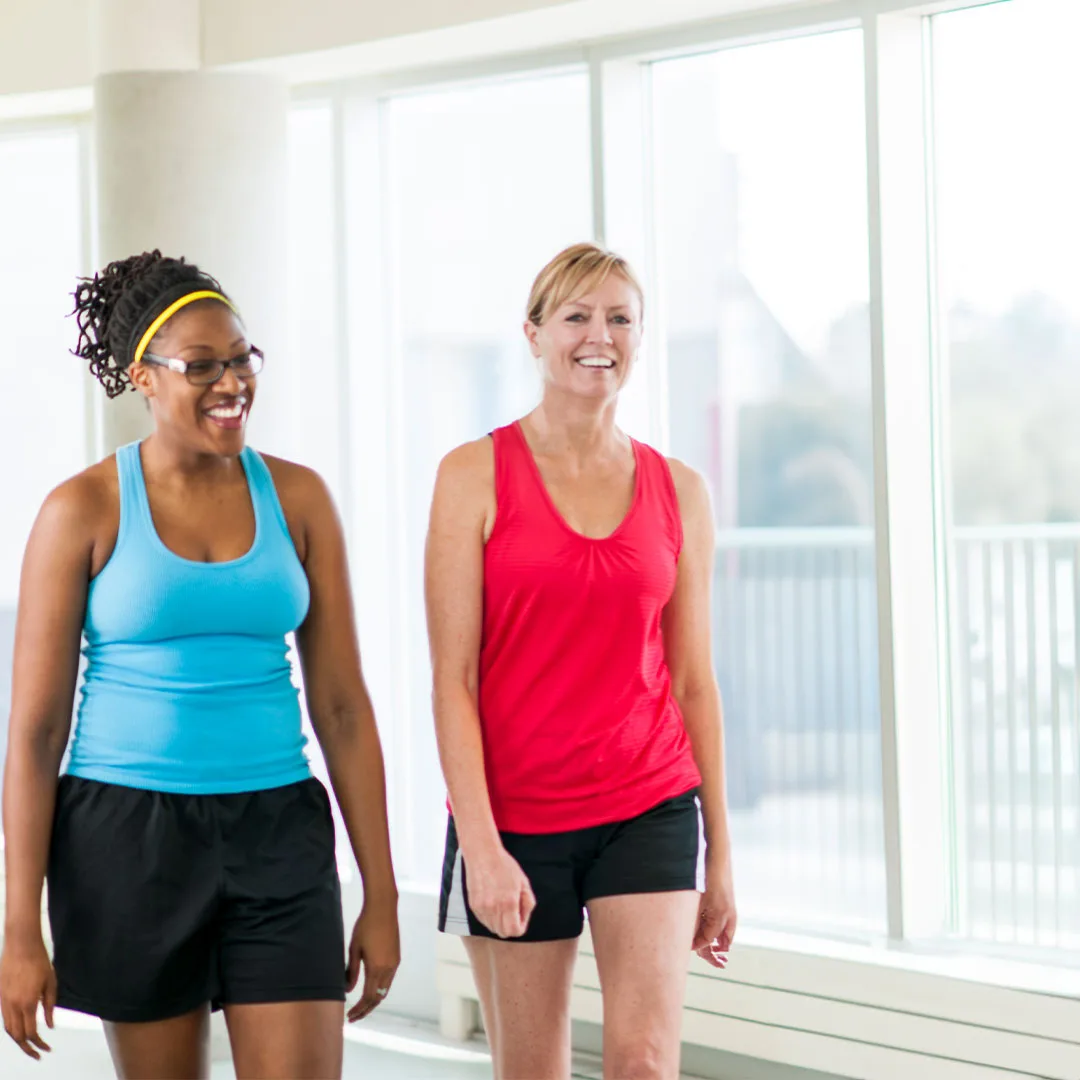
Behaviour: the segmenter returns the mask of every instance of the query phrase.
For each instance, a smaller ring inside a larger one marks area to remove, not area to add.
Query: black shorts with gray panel
[[[700,814],[696,789],[663,802],[632,819],[576,830],[547,834],[500,833],[503,845],[527,875],[537,901],[525,934],[514,941],[534,942],[575,938],[582,934],[586,904],[595,899],[611,896],[701,889],[702,881],[700,864]],[[467,871],[460,850],[453,816],[448,821],[440,903],[439,930],[462,936],[497,937],[475,917],[469,905]]]

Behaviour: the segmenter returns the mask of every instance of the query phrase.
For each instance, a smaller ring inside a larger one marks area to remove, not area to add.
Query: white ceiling
[[[201,0],[201,58],[204,66],[253,65],[279,67],[297,81],[317,80],[516,51],[572,44],[759,9],[830,6],[830,0],[402,0],[350,3],[339,0]],[[151,18],[159,0],[0,0],[0,95],[30,94],[88,86],[95,75],[94,39],[95,13],[100,5],[124,8]]]

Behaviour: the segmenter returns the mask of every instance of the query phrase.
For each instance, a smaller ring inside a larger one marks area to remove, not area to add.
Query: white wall
[[[92,82],[90,39],[90,0],[0,0],[0,94],[33,92],[84,86]]]
[[[756,9],[819,6],[829,0],[561,0],[394,0],[393,4],[333,0],[202,0],[201,59],[209,67],[267,61],[287,71],[296,81],[313,81],[507,51],[527,51],[663,26],[674,26]],[[88,86],[94,78],[93,15],[96,3],[109,0],[0,0],[0,97]]]
[[[392,3],[343,3],[339,0],[280,0],[272,5],[263,0],[204,0],[203,12],[205,63],[212,65],[238,62],[326,49],[498,17],[544,7],[565,6],[563,0],[396,0]]]
[[[556,5],[561,0],[396,0],[392,3],[343,3],[338,0],[280,0],[272,5],[264,0],[202,0],[202,47],[204,64],[215,66],[325,49],[414,33]],[[93,17],[95,0],[0,0],[0,94],[28,93],[87,85],[93,79]]]

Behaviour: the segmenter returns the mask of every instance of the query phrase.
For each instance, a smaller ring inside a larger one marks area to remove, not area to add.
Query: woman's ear
[[[524,332],[530,346],[530,350],[535,359],[539,359],[541,354],[537,342],[538,326],[530,320],[526,320],[523,325]]]
[[[149,365],[141,363],[129,365],[127,375],[134,388],[147,398],[154,397],[154,390]]]

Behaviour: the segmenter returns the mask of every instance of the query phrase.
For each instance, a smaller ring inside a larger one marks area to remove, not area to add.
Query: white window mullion
[[[351,418],[352,404],[352,366],[350,362],[350,329],[348,279],[348,251],[345,227],[349,211],[348,176],[346,166],[348,140],[346,122],[347,99],[340,87],[335,90],[331,103],[332,145],[332,187],[334,234],[333,263],[334,296],[330,300],[331,311],[335,326],[334,336],[335,354],[332,360],[335,370],[338,389],[338,446],[339,510],[348,543],[351,548],[357,524],[353,503],[354,497],[356,459],[354,455]]]
[[[606,245],[607,219],[605,200],[606,164],[604,158],[605,137],[604,112],[605,99],[604,88],[604,65],[595,54],[590,54],[588,61],[589,95],[589,132],[591,176],[592,223],[595,243]]]
[[[95,239],[97,232],[95,217],[96,197],[92,123],[88,121],[79,124],[80,224],[81,228],[80,245],[81,274],[92,277],[97,265],[97,257]],[[100,385],[85,366],[82,373],[85,405],[85,428],[86,464],[94,463],[105,456],[103,441],[103,407],[105,396]]]
[[[388,801],[398,873],[405,880],[414,875],[414,846],[410,808],[409,684],[406,641],[408,632],[401,504],[394,491],[400,492],[400,343],[392,298],[395,278],[389,220],[382,108],[376,96],[356,93],[346,98],[338,127],[344,145],[337,150],[343,157],[340,173],[348,192],[340,225],[344,239],[341,293],[353,333],[348,336],[344,367],[348,367],[349,451],[351,458],[351,561],[358,625],[366,678],[380,726],[387,772]]]
[[[922,22],[918,14],[906,13],[869,18],[864,25],[866,72],[871,291],[872,379],[883,783],[889,936],[896,940],[939,936],[946,924],[945,743],[941,709],[937,609],[936,515],[929,306],[929,267]]]
[[[946,933],[956,930],[960,911],[967,909],[964,893],[967,883],[959,868],[967,863],[967,836],[958,826],[957,807],[965,797],[966,769],[958,767],[955,748],[957,718],[951,707],[952,660],[961,644],[954,639],[955,581],[951,564],[952,556],[946,541],[952,533],[951,467],[949,462],[951,397],[948,377],[947,337],[940,307],[940,260],[936,216],[937,177],[935,147],[932,20],[926,14],[921,21],[923,60],[923,85],[922,98],[926,156],[927,285],[933,437],[937,595],[936,609],[939,653],[940,732],[943,740],[941,765],[946,895],[943,928]]]
[[[635,436],[664,451],[669,447],[665,345],[653,221],[650,66],[637,59],[604,60],[593,54],[589,65],[592,107],[593,183],[596,240],[627,258],[641,278],[646,293],[644,338],[637,368],[620,401],[620,424]]]

